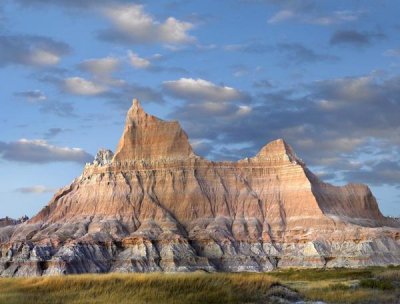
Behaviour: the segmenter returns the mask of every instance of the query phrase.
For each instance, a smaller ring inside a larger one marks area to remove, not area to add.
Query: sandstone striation
[[[93,163],[85,166],[83,173],[70,184],[57,192],[47,206],[31,219],[23,223],[0,228],[0,275],[5,276],[30,276],[93,272],[208,271],[268,271],[278,267],[358,267],[372,265],[400,264],[400,222],[383,216],[373,195],[367,186],[355,184],[338,187],[323,182],[311,172],[285,141],[280,139],[267,144],[256,156],[235,162],[213,162],[195,155],[184,132],[178,122],[163,121],[144,112],[139,102],[135,100],[127,116],[125,128],[115,154],[106,150],[99,151]]]

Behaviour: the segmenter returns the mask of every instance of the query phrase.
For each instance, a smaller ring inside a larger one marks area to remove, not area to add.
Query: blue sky
[[[3,0],[0,4],[0,151],[0,217],[32,216],[48,202],[55,190],[69,183],[82,172],[84,163],[91,160],[99,148],[115,149],[122,131],[126,112],[135,96],[139,98],[145,110],[164,119],[178,119],[186,130],[197,153],[213,160],[234,160],[253,155],[268,141],[283,137],[316,174],[325,181],[341,185],[348,182],[367,183],[377,198],[384,215],[400,216],[400,40],[399,1],[301,1],[281,0],[178,1],[70,0]]]

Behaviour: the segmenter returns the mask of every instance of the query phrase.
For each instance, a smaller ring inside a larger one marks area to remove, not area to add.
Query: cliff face
[[[277,267],[324,267],[400,264],[400,229],[398,223],[384,217],[380,212],[376,201],[367,186],[351,184],[343,187],[337,187],[324,183],[309,171],[287,143],[280,139],[267,144],[255,157],[233,162],[211,162],[195,155],[184,132],[177,122],[165,122],[145,113],[138,102],[135,101],[126,118],[126,125],[115,155],[110,151],[100,151],[93,163],[85,166],[83,173],[68,186],[58,191],[48,205],[28,222],[19,225],[0,228],[0,272],[2,276],[45,275],[68,273],[105,272],[190,271],[200,269],[211,271],[267,271]]]

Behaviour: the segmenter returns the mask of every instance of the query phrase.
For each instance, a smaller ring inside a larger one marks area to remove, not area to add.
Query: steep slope
[[[385,218],[380,212],[376,201],[367,186],[350,184],[344,187],[337,187],[324,183],[311,173],[286,142],[281,139],[269,143],[254,157],[234,162],[211,162],[195,155],[184,132],[177,122],[166,122],[145,113],[136,99],[127,115],[125,128],[115,154],[106,150],[99,151],[93,163],[85,166],[83,173],[68,186],[58,191],[48,205],[27,223],[0,229],[0,273],[4,276],[39,275],[70,273],[121,271],[189,271],[200,269],[211,271],[265,271],[278,267],[298,266],[305,267],[325,267],[400,264],[400,231],[398,223]]]

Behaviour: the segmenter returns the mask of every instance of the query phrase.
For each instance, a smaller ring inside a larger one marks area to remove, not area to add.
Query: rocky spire
[[[146,113],[137,99],[134,99],[131,107],[128,112],[124,131],[119,143],[114,157],[114,161],[136,160],[182,159],[190,157],[195,155],[189,143],[187,135],[182,129],[177,121],[164,121]]]

